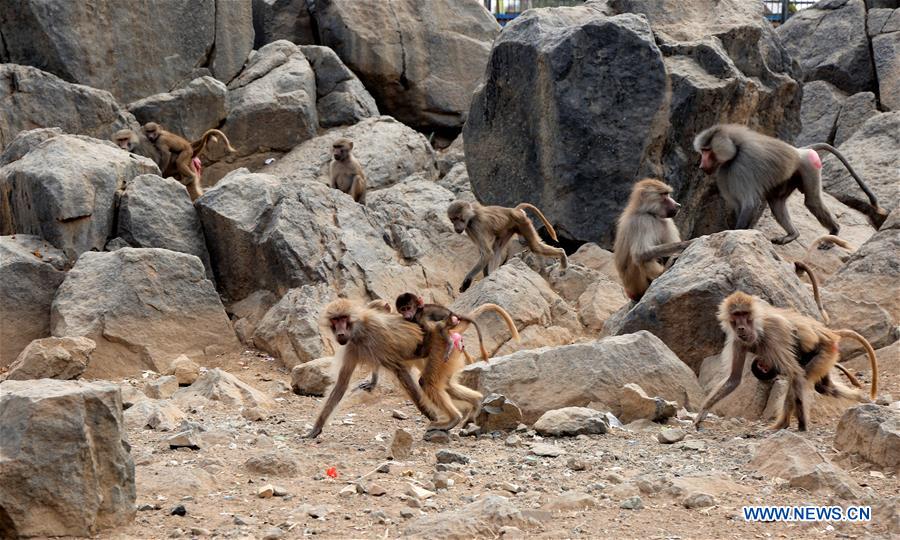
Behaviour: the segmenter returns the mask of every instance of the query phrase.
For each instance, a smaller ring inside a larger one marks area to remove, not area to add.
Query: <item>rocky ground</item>
[[[761,473],[751,462],[755,446],[771,435],[763,423],[712,419],[700,433],[690,428],[689,420],[671,419],[667,427],[684,429],[685,439],[670,445],[656,440],[663,426],[642,420],[602,435],[583,435],[567,438],[543,438],[524,425],[514,432],[474,437],[453,435],[447,443],[423,442],[425,422],[404,395],[385,385],[372,396],[359,392],[347,399],[317,441],[302,439],[323,400],[289,393],[290,376],[275,360],[249,352],[217,358],[218,364],[251,385],[275,396],[277,405],[261,421],[243,418],[240,407],[211,400],[185,408],[187,422],[202,425],[198,449],[168,447],[169,432],[129,426],[128,436],[136,466],[138,515],[130,526],[104,531],[99,538],[235,537],[242,538],[391,538],[400,536],[586,538],[611,537],[680,538],[753,537],[889,537],[898,532],[900,493],[897,473],[834,449],[833,440],[840,412],[816,418],[812,429],[801,437],[850,476],[844,487],[862,494],[858,501],[841,500],[839,487],[813,492],[789,485],[788,480]],[[741,518],[742,505],[855,504],[872,504],[874,515],[871,523],[750,523]],[[390,460],[393,432],[403,429],[412,435],[410,454],[402,459]],[[890,361],[883,367],[882,394],[900,395],[900,370]],[[134,379],[125,384],[140,387],[147,381]],[[172,515],[177,507],[183,507],[186,515]],[[266,488],[274,488],[275,496],[267,496]],[[540,449],[549,444],[555,452]]]

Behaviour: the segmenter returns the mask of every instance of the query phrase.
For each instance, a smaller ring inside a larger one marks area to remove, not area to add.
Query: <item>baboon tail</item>
[[[818,249],[820,245],[827,242],[837,245],[845,249],[852,251],[856,249],[854,246],[844,239],[834,235],[823,235],[812,242],[808,249],[811,251]]]
[[[527,209],[533,211],[538,217],[542,222],[545,228],[550,236],[554,241],[558,241],[557,233],[553,227],[539,209],[533,205],[529,203],[521,203],[514,208],[517,210],[523,210]]]
[[[883,224],[887,217],[887,211],[880,207],[876,197],[867,185],[861,178],[842,154],[834,147],[826,143],[814,143],[808,147],[813,150],[824,150],[836,156],[842,163],[869,199],[871,208],[869,216],[876,228],[878,228]]]
[[[483,341],[482,334],[479,326],[473,319],[472,323],[475,328],[477,334],[482,360],[487,361],[489,360],[489,355],[484,346]]]
[[[210,140],[217,141],[219,137],[223,140],[227,151],[232,153],[237,151],[232,147],[228,138],[223,132],[217,129],[209,129],[196,141],[192,142],[192,148],[193,156],[196,156],[204,150]]]
[[[878,375],[878,369],[877,358],[874,350],[869,342],[862,336],[853,330],[845,329],[834,330],[834,332],[843,337],[851,338],[859,342],[865,349],[870,361],[872,372],[872,385],[870,395],[872,399],[875,399],[877,395]]]
[[[860,388],[862,387],[861,383],[856,378],[849,370],[839,363],[835,363],[835,367],[839,370],[846,376],[853,386]]]
[[[830,322],[830,318],[823,306],[820,296],[818,280],[813,272],[805,263],[798,261],[794,262],[796,274],[797,272],[798,276],[801,272],[805,272],[808,276],[812,285],[815,300],[823,320],[826,324]]]
[[[479,315],[487,311],[493,311],[500,315],[507,325],[511,335],[516,341],[520,341],[520,336],[513,320],[507,311],[498,305],[491,303],[487,303],[476,308],[467,316],[473,319]]]

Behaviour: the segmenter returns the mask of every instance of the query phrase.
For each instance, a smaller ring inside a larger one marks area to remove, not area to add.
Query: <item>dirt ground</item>
[[[172,434],[137,428],[128,432],[136,467],[138,513],[130,526],[104,531],[99,538],[182,538],[210,536],[232,538],[397,538],[417,519],[459,509],[491,493],[506,497],[530,519],[521,531],[495,529],[493,538],[889,538],[900,523],[900,485],[896,471],[884,470],[855,456],[843,455],[831,446],[839,415],[814,418],[812,430],[803,435],[871,494],[861,504],[872,504],[874,515],[870,523],[746,523],[741,516],[742,505],[819,505],[842,504],[831,494],[813,494],[786,486],[782,480],[763,477],[748,468],[751,445],[769,434],[762,423],[712,419],[703,432],[688,431],[687,440],[703,443],[664,445],[656,441],[659,425],[636,431],[613,429],[609,434],[544,440],[530,432],[476,438],[453,436],[447,445],[422,441],[426,422],[406,398],[387,384],[369,395],[359,391],[344,403],[317,441],[302,439],[323,400],[286,393],[290,375],[278,362],[253,352],[218,359],[217,364],[254,386],[278,397],[278,407],[265,421],[244,420],[239,409],[215,402],[186,412],[189,420],[205,427],[201,450],[171,449],[162,440]],[[250,457],[278,450],[291,451],[299,464],[296,474],[266,477],[250,472],[244,464]],[[392,434],[401,427],[413,434],[413,451],[407,460],[393,462],[389,472],[372,472],[387,460]],[[471,459],[468,464],[443,466],[454,483],[445,489],[435,489],[436,452],[446,447]],[[900,371],[894,365],[882,370],[882,395],[900,396]],[[377,485],[385,492],[381,497],[363,493],[339,494],[352,481],[368,473],[368,486]],[[687,510],[681,502],[694,488],[714,496],[715,505]],[[538,441],[557,445],[567,453],[556,458],[529,456],[529,445]],[[566,510],[562,501],[576,493],[588,493],[597,503],[591,508]],[[437,492],[421,503],[405,495],[411,482]],[[267,483],[285,489],[287,495],[260,499],[256,492]],[[620,508],[621,501],[637,493],[644,507],[636,510]],[[467,537],[448,519],[446,536]],[[687,491],[677,495],[664,487],[673,481]],[[184,505],[185,516],[170,515],[177,505]],[[396,419],[391,411],[400,410],[408,419]],[[562,505],[564,510],[548,510],[548,504]],[[325,474],[334,466],[336,480]]]

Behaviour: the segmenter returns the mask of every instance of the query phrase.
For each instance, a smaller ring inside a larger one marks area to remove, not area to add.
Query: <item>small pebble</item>
[[[620,503],[620,508],[632,510],[637,510],[643,508],[643,503],[642,499],[638,496],[635,496],[627,498]]]
[[[181,516],[185,516],[187,513],[187,511],[184,505],[178,505],[171,510],[171,515]]]

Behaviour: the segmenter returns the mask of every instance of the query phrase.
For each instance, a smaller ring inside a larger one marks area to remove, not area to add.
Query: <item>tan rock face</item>
[[[37,381],[6,381],[0,384],[0,453],[0,504],[7,519],[0,527],[0,534],[11,537],[54,536],[92,536],[102,529],[130,523],[135,513],[135,469],[126,440],[120,393],[117,386],[103,382],[59,381],[45,379]]]
[[[80,337],[64,337],[62,338],[46,338],[33,341],[18,357],[15,362],[11,364],[7,376],[8,380],[18,380],[50,378],[66,380],[78,378],[87,368],[93,351],[96,347],[95,341]]]
[[[893,409],[872,404],[863,404],[847,410],[839,422],[835,436],[835,447],[843,451],[857,453],[873,463],[889,468],[900,466],[900,410]]]

